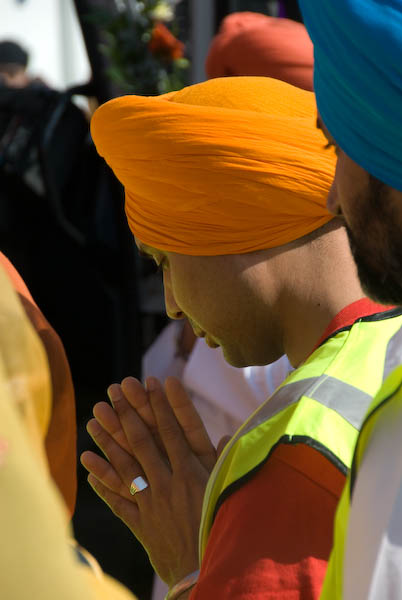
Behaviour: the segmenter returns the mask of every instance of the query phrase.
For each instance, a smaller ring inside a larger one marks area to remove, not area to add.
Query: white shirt
[[[180,357],[175,356],[177,350],[176,341],[181,332],[182,322],[171,322],[161,333],[143,357],[143,377],[154,376],[163,381],[168,376],[179,377],[190,394],[214,445],[218,442],[223,435],[233,435],[239,427],[254,411],[258,406],[270,396],[290,372],[292,368],[286,356],[267,366],[255,366],[242,369],[233,367],[226,362],[220,348],[213,349],[208,346],[203,339],[198,338],[187,361]]]
[[[390,401],[383,407],[374,428],[360,466],[353,492],[345,549],[344,564],[344,600],[402,600],[402,412]]]

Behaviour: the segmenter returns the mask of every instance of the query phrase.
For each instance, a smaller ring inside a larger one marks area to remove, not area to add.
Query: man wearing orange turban
[[[212,41],[206,61],[205,68],[208,78],[231,76],[266,76],[275,78],[310,91],[313,91],[313,45],[303,24],[284,18],[275,18],[253,12],[237,12],[229,15],[223,19],[218,32]]]
[[[273,395],[251,416],[217,456],[180,382],[170,377],[163,388],[155,378],[147,379],[147,389],[131,378],[109,388],[113,408],[101,402],[87,428],[110,462],[88,451],[81,459],[90,473],[89,482],[145,546],[158,573],[171,586],[167,599],[275,599],[317,599],[331,547],[333,517],[365,409],[383,376],[385,347],[402,323],[401,311],[381,307],[363,297],[343,227],[326,212],[325,201],[333,178],[335,158],[331,151],[324,150],[322,137],[315,127],[314,94],[269,78],[237,77],[211,80],[159,98],[125,96],[99,107],[92,120],[92,133],[96,146],[126,188],[126,214],[139,248],[163,268],[166,309],[171,319],[189,318],[194,330],[212,347],[221,346],[226,360],[235,366],[268,364],[286,353],[295,369]]]

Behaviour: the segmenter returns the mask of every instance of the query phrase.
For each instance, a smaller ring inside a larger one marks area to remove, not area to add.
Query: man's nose
[[[185,316],[177,304],[170,286],[166,279],[164,274],[164,287],[165,309],[167,314],[170,319],[179,320],[184,318]]]

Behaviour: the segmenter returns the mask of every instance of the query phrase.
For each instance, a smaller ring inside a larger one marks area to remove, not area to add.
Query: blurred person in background
[[[0,82],[9,87],[25,87],[30,83],[30,79],[27,73],[27,68],[29,56],[27,51],[23,49],[20,45],[12,41],[0,41]]]
[[[206,67],[207,78],[244,75],[255,76],[266,76],[285,81],[306,90],[313,91],[313,45],[303,24],[284,18],[276,18],[253,12],[240,12],[231,14],[224,18],[217,34],[212,41],[206,61]]]
[[[43,80],[37,77],[31,77],[28,73],[27,69],[29,60],[29,53],[21,46],[17,42],[5,40],[7,41],[0,41],[0,84],[10,88],[23,88],[29,86],[46,86]]]

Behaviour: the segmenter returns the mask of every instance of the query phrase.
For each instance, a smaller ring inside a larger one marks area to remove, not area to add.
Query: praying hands
[[[88,481],[95,491],[124,522],[145,547],[155,570],[170,587],[198,568],[198,535],[204,491],[211,471],[216,461],[216,452],[198,415],[180,381],[172,377],[168,378],[164,389],[156,378],[148,378],[146,390],[138,380],[130,377],[123,380],[122,385],[113,384],[108,391],[112,406],[104,402],[96,404],[93,411],[95,418],[88,422],[87,430],[108,460],[90,451],[84,452],[81,457],[82,464],[89,472]]]

